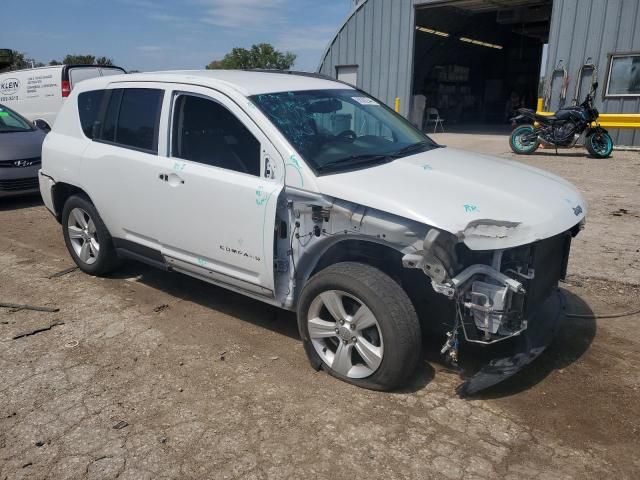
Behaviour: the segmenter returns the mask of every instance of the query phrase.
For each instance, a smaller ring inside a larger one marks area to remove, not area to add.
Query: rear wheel
[[[120,263],[110,235],[93,204],[83,196],[74,195],[65,202],[62,214],[62,223],[64,239],[68,250],[78,267],[85,272],[94,275],[103,275],[115,269]]]
[[[400,285],[380,270],[365,264],[346,262],[331,266],[312,277],[303,290],[298,307],[298,324],[307,354],[312,364],[325,370],[332,375],[351,384],[376,390],[390,390],[403,385],[414,372],[419,362],[421,350],[421,336],[419,322],[412,303]]]
[[[513,152],[517,154],[530,154],[536,151],[539,146],[539,142],[537,138],[534,134],[534,127],[530,125],[522,125],[514,129],[510,137],[510,146]]]
[[[596,158],[607,158],[612,154],[613,148],[613,141],[610,135],[605,132],[596,132],[586,137],[585,145],[590,155]]]

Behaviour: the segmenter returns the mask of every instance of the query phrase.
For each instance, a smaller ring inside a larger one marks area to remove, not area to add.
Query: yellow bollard
[[[395,100],[395,111],[398,113],[400,113],[400,99],[398,96]]]

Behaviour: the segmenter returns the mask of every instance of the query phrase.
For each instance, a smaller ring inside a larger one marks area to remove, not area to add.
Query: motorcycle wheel
[[[523,137],[531,134],[534,130],[533,126],[529,125],[522,125],[514,129],[510,137],[510,146],[513,152],[517,154],[531,154],[537,150],[539,146],[539,142],[537,139],[533,141],[524,141]]]
[[[590,155],[596,158],[602,159],[611,156],[613,149],[613,141],[610,135],[604,132],[596,132],[586,138],[585,145]]]

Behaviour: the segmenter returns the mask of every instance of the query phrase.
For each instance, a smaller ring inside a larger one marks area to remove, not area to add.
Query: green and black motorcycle
[[[552,116],[540,115],[529,109],[517,109],[518,115],[511,120],[517,125],[510,137],[510,147],[516,154],[530,154],[536,151],[542,142],[545,146],[556,148],[571,148],[575,146],[581,135],[585,133],[584,143],[590,155],[596,158],[606,158],[610,156],[613,150],[613,140],[607,131],[596,123],[600,113],[593,105],[593,99],[598,85],[597,81],[593,86],[582,105],[560,109]]]

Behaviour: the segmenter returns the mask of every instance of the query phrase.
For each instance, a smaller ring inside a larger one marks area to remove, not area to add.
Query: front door
[[[162,204],[163,217],[161,238],[163,254],[174,269],[265,296],[273,296],[274,285],[273,260],[274,230],[277,200],[284,184],[273,171],[283,172],[283,167],[273,169],[274,162],[283,163],[277,151],[246,113],[224,95],[208,89],[194,87],[188,92],[175,90],[172,95],[170,146],[166,159],[166,168],[160,172],[165,189]]]

